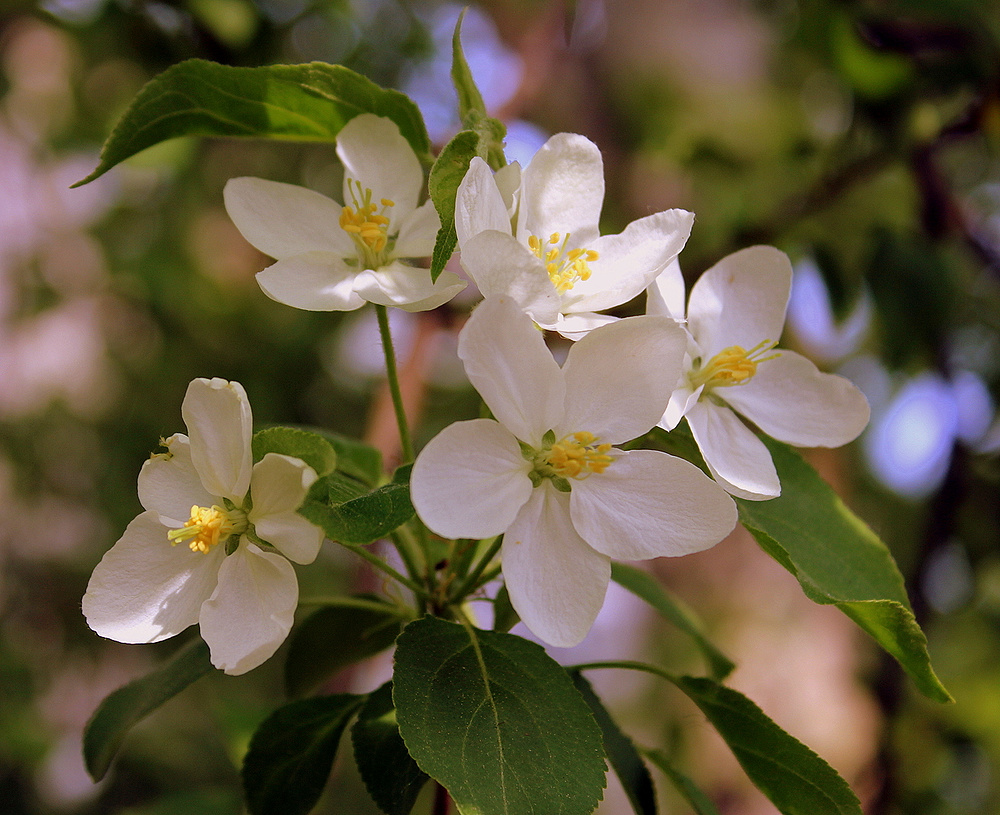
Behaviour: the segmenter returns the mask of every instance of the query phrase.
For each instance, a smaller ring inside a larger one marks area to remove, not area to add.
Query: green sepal
[[[565,478],[558,476],[551,476],[551,482],[554,488],[559,491],[565,493],[570,493],[572,490],[571,483]]]
[[[547,448],[552,446],[556,440],[555,431],[552,429],[548,429],[544,434],[542,438],[542,446]]]
[[[337,453],[330,441],[323,436],[301,428],[275,426],[262,429],[254,434],[252,438],[253,461],[258,462],[268,453],[277,453],[302,460],[314,470],[320,478],[334,471],[337,466]]]
[[[259,67],[232,67],[194,58],[174,65],[147,83],[134,98],[104,143],[98,167],[74,187],[90,182],[124,160],[156,144],[180,136],[240,137],[315,142],[332,142],[349,119],[366,112],[393,119],[422,162],[430,162],[430,141],[419,109],[403,92],[382,88],[365,77],[342,66],[316,62],[300,65],[278,65]]]
[[[104,777],[124,738],[133,725],[201,677],[213,670],[208,645],[200,638],[194,638],[178,650],[168,662],[145,676],[133,681],[113,692],[103,700],[86,725],[83,736],[83,755],[87,771],[95,782]]]
[[[296,701],[279,708],[260,725],[254,734],[243,762],[242,777],[247,807],[251,815],[306,815],[314,807],[326,784],[343,730],[367,697],[350,694],[339,694]]]
[[[528,461],[533,461],[538,452],[531,446],[519,440],[517,440],[522,457]]]
[[[355,760],[361,777],[373,800],[386,815],[409,815],[421,790],[429,779],[409,754],[399,732],[392,696],[391,680],[372,693],[360,710],[352,731]]]

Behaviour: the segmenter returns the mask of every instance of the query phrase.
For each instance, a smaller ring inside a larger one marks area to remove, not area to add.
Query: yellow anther
[[[394,202],[386,198],[381,199],[381,210],[372,200],[372,191],[353,179],[347,179],[353,206],[347,205],[343,207],[339,222],[340,227],[351,236],[358,248],[360,258],[367,267],[378,268],[387,260],[382,255],[388,243],[388,234],[390,219],[385,213],[386,209],[394,206]]]
[[[594,250],[587,250],[580,248],[566,249],[570,234],[563,236],[559,233],[551,233],[546,244],[556,247],[543,251],[541,239],[531,234],[528,239],[528,245],[532,252],[545,264],[546,270],[557,291],[561,294],[571,289],[580,280],[589,280],[591,273],[588,263],[599,259],[599,253]]]
[[[614,461],[613,456],[609,455],[612,445],[607,443],[595,444],[597,437],[592,433],[582,431],[567,436],[551,445],[550,449],[542,451],[536,461],[536,471],[542,476],[555,476],[565,478],[584,478],[594,473],[601,473]]]
[[[245,517],[240,512],[231,514],[221,507],[214,505],[210,507],[201,507],[196,505],[191,508],[190,517],[182,527],[169,531],[167,536],[173,546],[186,540],[190,549],[195,552],[207,553],[222,540],[237,532],[242,532],[246,525]]]
[[[748,351],[739,346],[731,346],[724,349],[711,358],[704,367],[694,372],[689,378],[694,388],[704,385],[706,389],[739,385],[747,382],[756,374],[758,364],[779,357],[781,352],[763,356],[777,345],[776,341],[766,340],[758,344]]]

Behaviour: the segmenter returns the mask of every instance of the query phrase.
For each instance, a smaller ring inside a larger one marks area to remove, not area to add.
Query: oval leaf
[[[356,763],[363,781],[376,804],[388,815],[409,815],[420,792],[428,778],[409,754],[399,732],[392,700],[392,684],[390,681],[371,694],[359,713],[357,721],[351,731]]]
[[[334,471],[337,465],[337,454],[331,443],[321,435],[299,428],[275,426],[263,429],[254,434],[252,440],[253,459],[258,462],[268,453],[276,453],[300,459],[312,468],[320,478]]]
[[[247,805],[251,815],[306,815],[314,806],[326,784],[341,736],[348,721],[364,700],[364,696],[339,694],[293,702],[277,710],[264,721],[254,734],[243,763],[242,776]]]
[[[432,256],[431,271],[432,280],[436,280],[453,254],[457,241],[455,222],[455,211],[457,190],[467,172],[472,158],[479,154],[480,139],[478,134],[470,130],[463,130],[456,134],[445,146],[431,168],[428,180],[428,192],[438,214],[441,225],[437,235]]]
[[[347,543],[366,544],[386,536],[408,520],[414,515],[407,484],[389,483],[364,495],[332,506],[318,501],[309,501],[298,511],[311,522],[322,528],[331,540]]]
[[[141,88],[103,145],[99,166],[76,186],[90,182],[120,162],[157,143],[180,136],[246,137],[321,142],[334,141],[341,128],[354,116],[367,112],[392,119],[420,158],[429,159],[430,142],[418,107],[401,92],[384,89],[362,76],[342,66],[319,63],[257,67],[230,67],[195,58],[172,66]]]
[[[144,717],[201,677],[213,669],[207,644],[201,638],[196,638],[181,648],[171,660],[153,672],[130,683],[115,691],[105,698],[87,724],[83,735],[83,755],[88,772],[96,782],[103,778],[129,729]]]
[[[461,813],[481,815],[587,815],[601,799],[605,771],[602,735],[589,708],[565,672],[541,647],[514,635],[477,630],[427,616],[407,626],[397,641],[393,695],[400,732],[407,748],[422,770],[445,785]]]

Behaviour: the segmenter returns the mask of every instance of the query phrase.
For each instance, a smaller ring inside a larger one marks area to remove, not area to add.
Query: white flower
[[[350,120],[338,134],[337,153],[345,167],[344,206],[316,192],[298,186],[249,177],[231,179],[223,190],[227,212],[244,237],[261,251],[278,261],[256,275],[262,291],[274,300],[307,311],[344,311],[359,308],[365,301],[415,311],[429,310],[446,302],[467,285],[455,274],[445,270],[433,284],[428,270],[409,265],[398,259],[431,256],[440,221],[430,200],[417,207],[424,176],[415,153],[392,120],[363,113]]]
[[[302,564],[313,562],[323,541],[323,532],[296,513],[317,474],[301,460],[269,452],[254,466],[251,451],[252,416],[245,392],[240,384],[216,378],[191,381],[181,411],[190,436],[175,434],[164,442],[169,452],[152,456],[143,466],[138,479],[139,500],[146,511],[137,516],[96,567],[83,600],[83,611],[91,628],[103,637],[126,643],[151,643],[171,637],[197,622],[210,649],[212,664],[230,674],[241,674],[261,664],[272,655],[288,634],[298,597],[297,579],[288,558]]]
[[[478,419],[452,424],[431,440],[416,459],[411,478],[411,497],[418,514],[432,531],[448,538],[489,538],[503,533],[502,568],[512,604],[528,627],[551,645],[570,646],[583,639],[601,607],[610,576],[610,558],[632,560],[681,555],[705,549],[720,541],[736,524],[736,506],[726,493],[692,464],[655,450],[624,451],[611,447],[646,433],[660,417],[671,389],[661,374],[679,372],[685,337],[670,319],[635,317],[597,328],[573,346],[562,369],[554,360],[529,317],[510,298],[486,298],[460,333],[459,352],[469,377],[498,421]]]
[[[791,283],[791,265],[786,255],[773,247],[754,246],[729,255],[704,273],[692,287],[687,310],[687,327],[691,337],[684,371],[659,426],[671,430],[685,416],[712,476],[733,495],[752,500],[763,500],[780,495],[780,482],[767,448],[736,414],[740,414],[776,440],[803,447],[835,447],[855,439],[869,422],[869,406],[863,394],[845,378],[820,372],[811,361],[793,351],[775,349],[782,332]],[[683,318],[683,280],[675,263],[650,287],[647,313]]]
[[[656,213],[633,222],[619,235],[600,236],[598,226],[604,194],[603,165],[599,148],[583,136],[563,133],[551,137],[522,172],[515,163],[493,175],[484,161],[474,157],[458,191],[456,201],[456,228],[463,266],[485,296],[509,295],[542,327],[553,329],[569,338],[577,339],[593,328],[615,319],[595,313],[625,303],[643,291],[684,246],[693,224],[693,214],[677,209]]]

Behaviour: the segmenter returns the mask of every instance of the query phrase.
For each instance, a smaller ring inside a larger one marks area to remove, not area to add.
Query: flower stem
[[[396,360],[389,324],[386,306],[375,304],[381,340],[385,359],[387,378],[397,422],[403,464],[414,460],[414,453],[404,409],[397,371]]]
[[[408,588],[421,599],[426,599],[426,591],[414,581],[402,575],[382,559],[370,552],[362,546],[343,542],[338,543],[351,551],[402,585]]]
[[[393,615],[405,620],[413,619],[414,615],[412,610],[398,605],[391,605],[381,601],[364,599],[359,597],[339,596],[307,596],[299,598],[299,604],[303,606],[331,606],[349,608],[355,608]]]
[[[499,535],[492,542],[486,552],[481,558],[467,578],[451,591],[451,598],[453,602],[459,602],[480,585],[480,578],[487,567],[502,547],[503,535]]]

